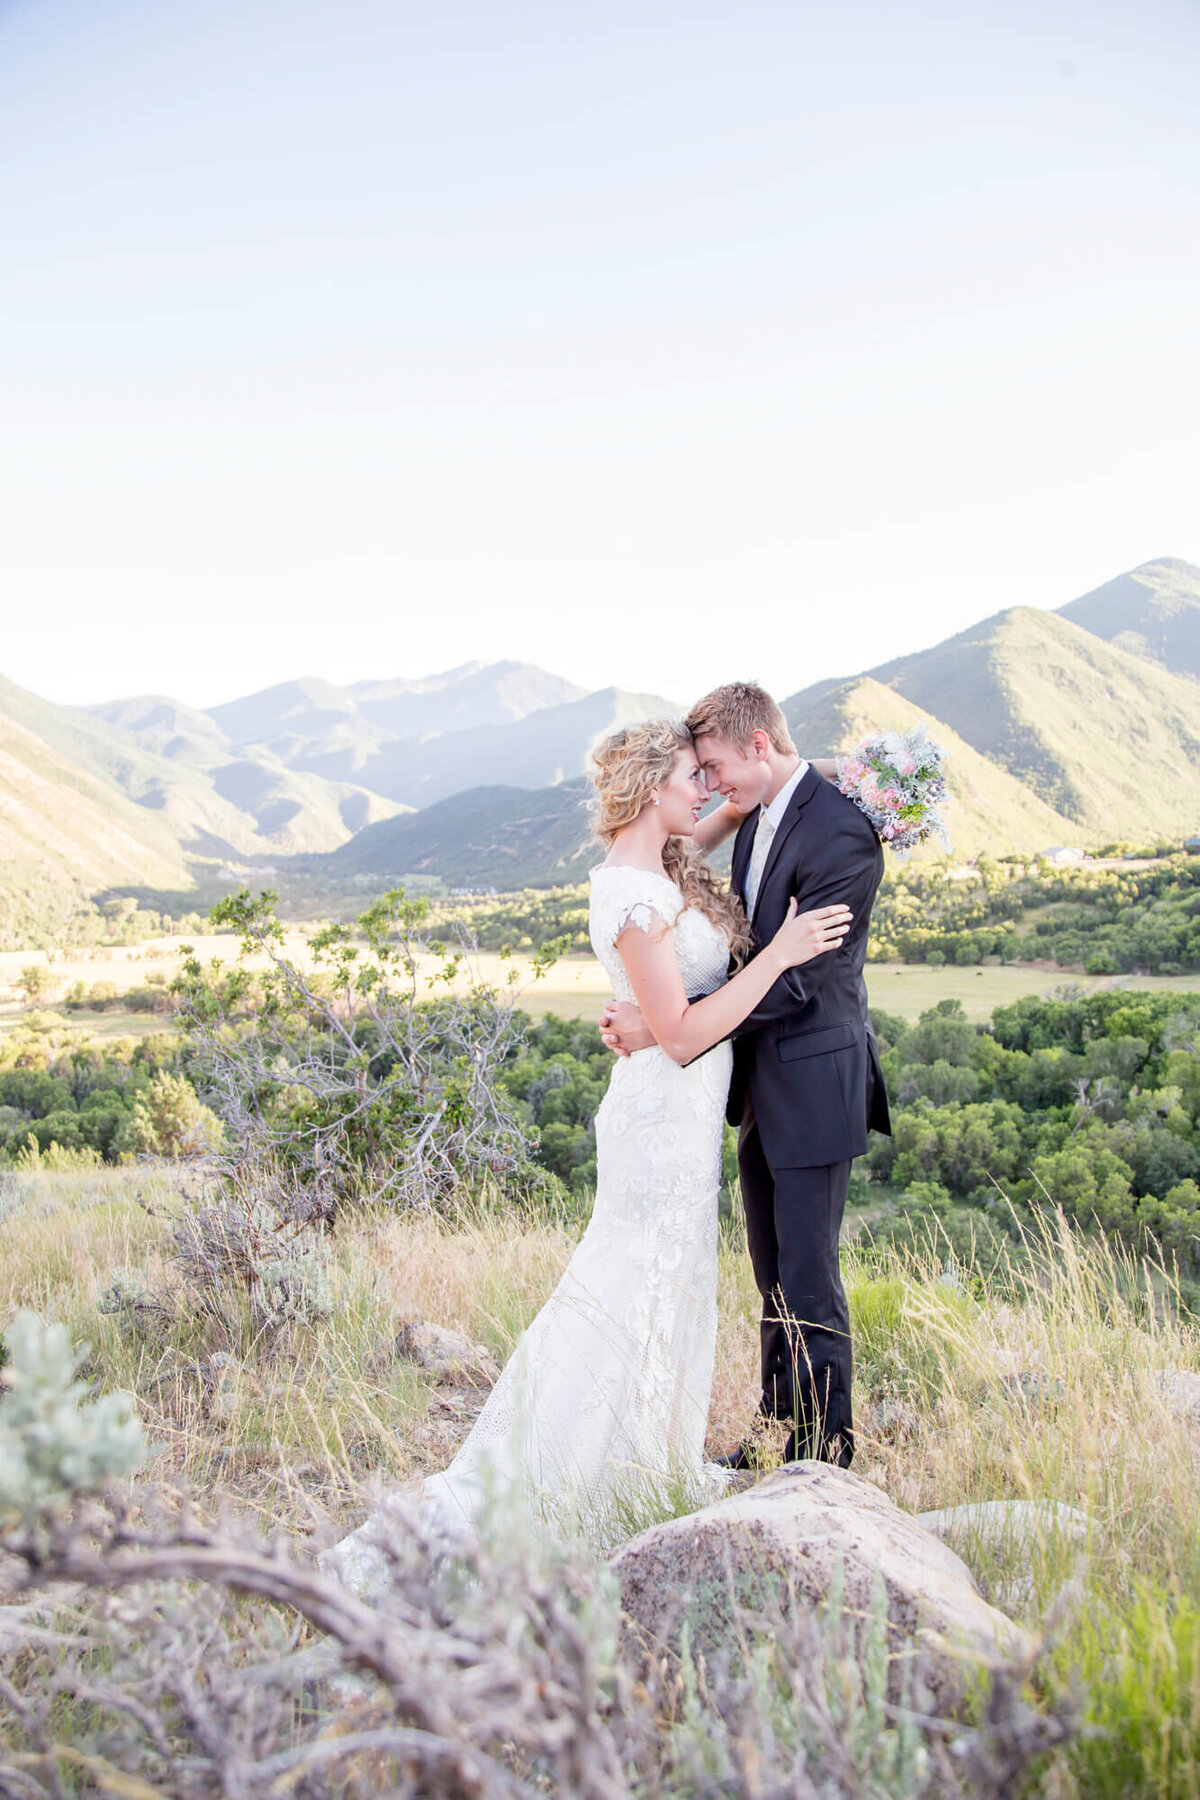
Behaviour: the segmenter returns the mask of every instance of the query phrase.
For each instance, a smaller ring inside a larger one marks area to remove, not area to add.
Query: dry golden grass
[[[419,1433],[432,1397],[432,1384],[390,1354],[399,1323],[419,1317],[456,1328],[503,1360],[562,1274],[577,1233],[509,1211],[474,1209],[453,1221],[385,1212],[350,1215],[330,1239],[333,1316],[277,1345],[256,1338],[235,1308],[227,1320],[185,1315],[157,1338],[149,1325],[132,1337],[96,1309],[114,1270],[137,1268],[151,1290],[178,1284],[167,1233],[171,1215],[190,1202],[167,1176],[100,1168],[28,1177],[29,1198],[0,1234],[0,1325],[23,1306],[60,1317],[89,1342],[109,1378],[137,1390],[177,1464],[194,1475],[297,1454],[301,1465],[346,1459],[348,1474],[369,1466],[404,1472],[428,1462]],[[985,1498],[1047,1496],[1089,1507],[1099,1530],[1119,1529],[1124,1544],[1163,1542],[1164,1523],[1198,1500],[1193,1428],[1168,1404],[1167,1373],[1200,1365],[1196,1329],[1165,1314],[1158,1289],[1116,1255],[1065,1230],[1051,1246],[1035,1293],[1000,1301],[939,1281],[937,1268],[892,1260],[882,1270],[866,1242],[847,1250],[847,1281],[855,1322],[860,1448],[856,1468],[914,1511]],[[714,1453],[731,1447],[754,1422],[758,1298],[737,1228],[723,1234],[720,1262],[720,1323],[708,1442]],[[179,1364],[230,1355],[237,1364],[214,1408]],[[466,1430],[470,1406],[436,1433],[443,1449]]]
[[[1053,1221],[1033,1249],[1037,1278],[1002,1287],[855,1242],[845,1256],[856,1348],[857,1471],[913,1512],[997,1499],[1061,1501],[1087,1514],[1086,1546],[1053,1529],[996,1547],[968,1537],[956,1544],[986,1588],[1035,1624],[1068,1578],[1081,1583],[1073,1617],[1047,1669],[1049,1686],[1084,1682],[1092,1713],[1111,1735],[1096,1749],[1088,1739],[1060,1772],[1062,1794],[1187,1796],[1200,1792],[1200,1410],[1187,1411],[1187,1376],[1200,1368],[1200,1333],[1171,1301],[1169,1282]],[[351,1523],[364,1507],[364,1484],[396,1482],[446,1463],[484,1397],[478,1388],[441,1389],[392,1350],[400,1321],[420,1317],[458,1328],[502,1358],[556,1283],[576,1241],[572,1230],[500,1210],[474,1210],[451,1222],[368,1211],[343,1220],[328,1246],[332,1314],[271,1342],[235,1306],[222,1320],[197,1314],[131,1330],[96,1308],[113,1268],[138,1267],[151,1287],[177,1278],[166,1250],[169,1213],[189,1203],[165,1178],[104,1170],[41,1175],[0,1229],[0,1327],[22,1305],[62,1317],[91,1347],[90,1373],[103,1385],[134,1390],[160,1456],[150,1475],[185,1477],[201,1498],[220,1494],[297,1534]],[[708,1438],[713,1453],[730,1448],[754,1422],[758,1301],[736,1228],[724,1235],[720,1264],[720,1332]],[[212,1378],[211,1359],[220,1352],[234,1359]]]

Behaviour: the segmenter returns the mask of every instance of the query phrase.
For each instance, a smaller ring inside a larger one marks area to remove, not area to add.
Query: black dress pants
[[[739,1140],[739,1169],[749,1252],[763,1306],[761,1323],[762,1413],[791,1423],[795,1442],[789,1454],[848,1465],[853,1455],[852,1358],[848,1308],[840,1273],[839,1240],[852,1163],[810,1168],[771,1170],[748,1102]]]

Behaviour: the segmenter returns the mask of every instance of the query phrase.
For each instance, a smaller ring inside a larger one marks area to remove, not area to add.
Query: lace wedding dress
[[[592,1219],[558,1286],[522,1337],[466,1441],[448,1468],[409,1493],[428,1523],[456,1537],[485,1522],[491,1509],[516,1506],[555,1530],[581,1530],[601,1550],[639,1528],[649,1507],[664,1500],[712,1498],[728,1481],[727,1473],[702,1459],[717,1325],[718,1196],[723,1119],[732,1049],[724,1042],[684,1069],[656,1047],[614,1062],[609,1088],[596,1116],[597,1188]],[[695,908],[684,909],[681,892],[665,875],[606,865],[591,871],[590,939],[619,999],[634,998],[615,940],[629,924],[648,931],[672,925],[674,946],[689,999],[711,992],[726,980],[729,949],[725,935]],[[323,1556],[322,1564],[359,1589],[375,1585],[382,1572],[370,1521]]]

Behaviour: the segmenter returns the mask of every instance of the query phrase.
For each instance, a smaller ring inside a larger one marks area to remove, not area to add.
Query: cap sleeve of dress
[[[639,870],[616,867],[599,869],[592,884],[591,931],[594,946],[611,949],[624,930],[631,925],[653,934],[674,926],[683,907],[682,897],[671,882]]]

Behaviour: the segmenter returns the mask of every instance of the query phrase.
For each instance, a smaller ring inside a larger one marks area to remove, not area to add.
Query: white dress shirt
[[[769,804],[760,808],[745,884],[744,898],[747,915],[752,919],[757,905],[758,893],[774,834],[799,783],[810,766],[802,758],[797,768]]]

